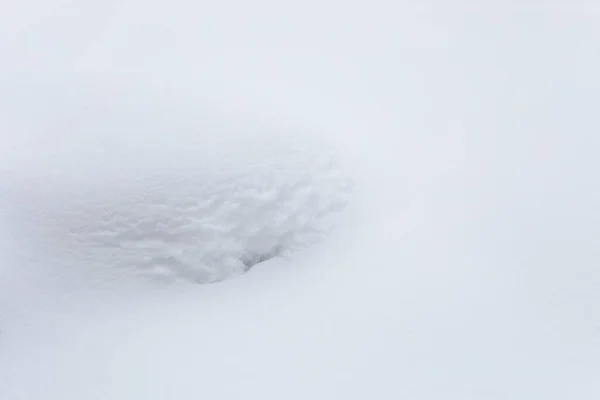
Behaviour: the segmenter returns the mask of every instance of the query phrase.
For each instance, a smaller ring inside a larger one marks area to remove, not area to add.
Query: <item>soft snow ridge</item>
[[[205,283],[222,280],[242,273],[258,262],[316,243],[332,228],[332,217],[344,207],[350,182],[336,164],[334,154],[323,142],[266,126],[258,127],[249,122],[234,122],[197,110],[190,112],[169,110],[169,116],[148,104],[147,94],[139,95],[135,90],[114,92],[79,83],[86,90],[72,89],[66,96],[54,91],[52,86],[32,85],[28,99],[58,96],[34,111],[35,125],[27,118],[11,118],[11,128],[21,132],[21,143],[13,142],[13,167],[7,178],[11,183],[4,193],[13,211],[14,228],[23,232],[21,241],[64,266],[91,267],[87,273],[115,275],[127,272],[168,280],[182,280]],[[29,146],[35,157],[18,146]],[[48,130],[63,132],[58,138]]]

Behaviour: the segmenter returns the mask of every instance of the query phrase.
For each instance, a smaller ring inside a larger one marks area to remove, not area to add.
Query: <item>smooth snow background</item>
[[[599,7],[593,2],[458,3],[440,2],[305,2],[295,5],[272,2],[222,2],[210,5],[132,1],[96,4],[52,1],[3,6],[5,70],[43,70],[43,76],[68,76],[67,70],[108,75],[116,83],[135,80],[202,95],[236,113],[294,128],[302,125],[329,137],[350,161],[356,183],[348,211],[328,241],[297,254],[289,261],[273,259],[234,279],[212,285],[155,287],[139,283],[91,286],[53,276],[55,265],[35,263],[13,230],[2,229],[0,392],[1,399],[210,398],[289,398],[532,399],[594,398],[600,396],[599,195],[597,172],[600,50]],[[2,121],[2,144],[15,143]],[[2,159],[27,159],[27,149]],[[9,208],[1,208],[2,222],[14,217]]]

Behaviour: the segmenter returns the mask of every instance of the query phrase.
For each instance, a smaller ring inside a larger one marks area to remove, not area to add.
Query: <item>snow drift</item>
[[[143,89],[130,82],[114,82],[96,77],[63,77],[4,91],[3,118],[12,133],[8,142],[9,166],[2,179],[6,183],[0,200],[9,203],[12,229],[20,233],[20,240],[46,260],[53,259],[65,269],[75,268],[103,279],[137,275],[169,280],[182,280],[205,283],[222,280],[242,273],[258,262],[316,243],[331,230],[334,215],[344,207],[351,184],[336,162],[335,152],[323,139],[319,140],[298,127],[297,131],[284,130],[275,125],[230,115],[197,99],[183,99],[175,92],[169,99],[162,90],[160,102],[147,83]]]

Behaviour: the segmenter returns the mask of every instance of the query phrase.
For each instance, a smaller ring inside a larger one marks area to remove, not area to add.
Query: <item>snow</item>
[[[51,256],[80,269],[130,271],[162,280],[187,280],[202,283],[218,281],[243,273],[256,263],[318,242],[331,228],[333,214],[344,208],[351,183],[336,164],[335,156],[324,142],[267,124],[253,127],[250,121],[237,122],[234,116],[222,116],[197,102],[186,112],[180,109],[163,111],[165,99],[153,108],[148,90],[117,89],[104,82],[102,89],[88,87],[80,80],[63,79],[60,84],[24,86],[22,81],[15,92],[26,99],[26,105],[16,104],[10,97],[5,106],[9,128],[14,135],[12,145],[16,172],[7,174],[7,198],[11,204],[12,226],[23,231],[24,247],[34,238],[45,250],[40,256],[46,263]],[[64,94],[65,81],[86,89]],[[18,111],[26,106],[29,114],[21,117]],[[112,274],[110,279],[125,279],[120,275]],[[22,148],[34,148],[24,155]],[[166,101],[173,107],[177,99]]]
[[[598,136],[600,9],[592,2],[500,3],[393,2],[343,3],[332,0],[287,4],[268,1],[201,4],[131,0],[101,3],[56,0],[6,5],[1,18],[3,61],[0,99],[0,399],[162,399],[166,398],[357,399],[533,399],[595,398],[600,395],[600,314]]]

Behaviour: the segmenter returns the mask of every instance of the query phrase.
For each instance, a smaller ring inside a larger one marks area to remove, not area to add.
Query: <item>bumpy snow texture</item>
[[[13,232],[19,232],[20,240],[46,261],[53,260],[65,270],[73,269],[105,279],[146,277],[168,281],[215,282],[242,274],[255,264],[276,256],[285,256],[300,248],[317,243],[331,230],[335,214],[345,207],[351,183],[335,162],[334,152],[324,143],[303,132],[286,132],[269,125],[233,119],[217,112],[204,112],[201,103],[187,109],[177,106],[177,100],[159,102],[170,105],[170,109],[153,108],[147,94],[95,87],[66,93],[47,85],[42,88],[34,85],[32,89],[20,88],[20,101],[34,103],[27,105],[28,115],[12,112],[4,117],[14,135],[9,143],[9,168],[4,171],[2,197],[9,205]],[[4,109],[24,109],[15,100]]]

